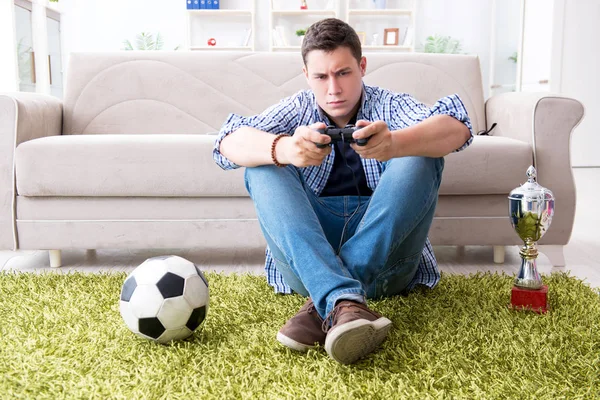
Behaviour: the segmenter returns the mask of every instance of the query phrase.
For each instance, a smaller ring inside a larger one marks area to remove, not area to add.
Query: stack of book
[[[186,0],[186,8],[189,9],[219,9],[220,7],[220,0]]]

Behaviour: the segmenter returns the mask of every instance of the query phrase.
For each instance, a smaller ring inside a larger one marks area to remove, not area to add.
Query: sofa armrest
[[[15,222],[15,199],[16,193],[15,186],[14,156],[16,147],[22,142],[41,137],[55,135],[60,135],[62,128],[62,102],[54,97],[32,93],[0,93],[0,152],[1,156],[0,161],[0,249],[18,249],[18,243]]]
[[[507,93],[491,97],[486,103],[486,119],[489,126],[496,121],[497,127],[491,132],[495,136],[505,136],[524,141],[532,145],[534,162],[538,175],[538,182],[552,191],[556,200],[555,214],[551,227],[539,243],[567,244],[571,234],[575,211],[575,185],[571,167],[570,152],[570,140],[572,132],[584,117],[584,107],[579,101],[567,97],[546,93],[519,93]],[[515,187],[524,182],[526,178],[524,170],[522,182],[515,182]]]

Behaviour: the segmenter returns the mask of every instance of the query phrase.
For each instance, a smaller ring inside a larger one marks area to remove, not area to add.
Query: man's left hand
[[[375,159],[381,162],[394,158],[393,136],[388,127],[386,122],[380,121],[371,122],[363,120],[357,121],[356,126],[362,128],[354,133],[352,137],[356,140],[359,139],[370,138],[365,146],[360,146],[356,143],[351,144],[351,147],[358,153],[360,157],[368,159]]]

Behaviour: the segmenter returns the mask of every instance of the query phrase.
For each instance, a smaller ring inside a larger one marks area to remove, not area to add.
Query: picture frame
[[[384,28],[384,33],[383,44],[386,45],[398,45],[399,39],[399,28],[386,28],[385,30]]]
[[[357,31],[359,32],[356,32],[359,38],[360,42],[362,46],[366,45],[366,32],[362,31]]]

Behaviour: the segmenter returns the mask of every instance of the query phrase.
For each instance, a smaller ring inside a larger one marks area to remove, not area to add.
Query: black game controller
[[[340,141],[350,143],[356,143],[360,146],[365,146],[370,138],[358,139],[354,139],[352,135],[355,131],[362,129],[353,125],[348,125],[343,128],[338,128],[334,126],[329,126],[323,129],[319,129],[315,130],[323,134],[328,135],[331,139],[330,144]],[[325,148],[328,144],[322,144],[318,143],[320,144],[316,144],[318,148]]]

